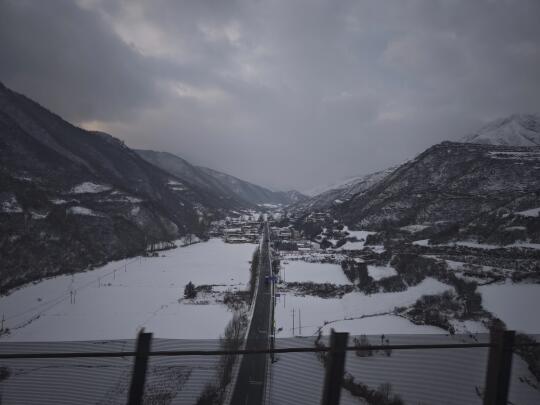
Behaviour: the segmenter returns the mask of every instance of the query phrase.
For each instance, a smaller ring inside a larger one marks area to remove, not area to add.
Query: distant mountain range
[[[323,211],[335,206],[339,205],[350,199],[354,196],[363,192],[382,180],[391,173],[396,167],[391,168],[366,175],[347,179],[347,180],[339,183],[333,188],[328,189],[310,198],[304,199],[293,205],[288,209],[293,212]]]
[[[112,260],[141,253],[150,244],[158,241],[171,240],[187,234],[203,235],[210,220],[238,209],[253,208],[261,204],[286,204],[302,197],[292,193],[276,193],[221,173],[195,167],[180,158],[168,156],[166,170],[149,162],[151,153],[131,150],[119,140],[105,133],[87,131],[72,125],[30,99],[7,88],[0,83],[0,254],[2,264],[0,268],[0,293],[26,282],[48,276],[77,271]]]
[[[536,204],[540,190],[540,147],[531,148],[444,142],[428,149],[413,160],[401,166],[364,192],[356,194],[343,204],[333,207],[334,212],[348,223],[356,227],[379,229],[389,226],[405,226],[413,224],[433,224],[439,222],[450,222],[461,221],[498,208],[521,199],[524,204],[517,209],[529,209],[529,203]]]
[[[378,230],[416,225],[416,229],[432,229],[439,235],[481,235],[507,241],[517,237],[537,243],[540,239],[540,176],[539,115],[513,115],[486,125],[476,133],[463,138],[462,143],[446,142],[430,147],[416,158],[397,167],[342,182],[336,187],[309,198],[296,191],[275,192],[218,171],[193,165],[179,157],[168,153],[130,149],[119,140],[105,133],[86,131],[70,124],[33,101],[0,85],[0,258],[0,293],[29,281],[49,276],[77,271],[143,252],[149,244],[192,234],[203,236],[210,220],[242,210],[284,205],[292,212],[304,217],[315,211],[325,211],[354,228]]]
[[[516,115],[491,122],[475,134],[464,137],[461,142],[444,142],[429,148],[414,159],[400,166],[358,178],[291,206],[289,210],[305,216],[314,211],[327,212],[355,229],[384,230],[415,225],[415,229],[431,229],[436,233],[455,234],[460,229],[463,237],[474,238],[481,228],[482,238],[497,241],[511,240],[519,232],[521,240],[540,242],[540,229],[537,211],[540,207],[540,152],[539,141],[540,119],[538,115]],[[527,215],[520,215],[521,211],[531,213]],[[498,217],[505,214],[504,220]]]
[[[195,185],[208,192],[216,194],[216,198],[229,204],[233,207],[242,208],[255,208],[266,205],[286,205],[307,199],[307,197],[296,191],[280,192],[276,192],[212,169],[192,165],[185,160],[173,154],[148,150],[138,150],[136,151],[142,158],[182,180]]]

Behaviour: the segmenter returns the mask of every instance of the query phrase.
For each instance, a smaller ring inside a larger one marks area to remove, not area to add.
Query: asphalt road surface
[[[265,224],[263,235],[261,254],[259,262],[259,280],[255,305],[252,319],[246,342],[245,350],[258,349],[269,349],[269,338],[271,333],[270,322],[272,300],[271,293],[271,282],[265,282],[265,276],[271,276],[271,266],[269,258],[269,239],[268,228]],[[267,363],[269,356],[268,354],[248,354],[243,356],[239,369],[238,375],[231,399],[231,405],[258,405],[263,403],[265,387]]]

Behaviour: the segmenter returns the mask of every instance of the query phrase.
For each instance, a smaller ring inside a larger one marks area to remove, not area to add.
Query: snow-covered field
[[[370,277],[377,281],[387,277],[393,276],[398,274],[396,270],[392,267],[388,266],[376,266],[368,265],[368,273]]]
[[[395,316],[388,316],[387,313],[393,311],[395,307],[410,305],[423,295],[428,294],[437,294],[453,288],[434,279],[427,278],[420,284],[401,292],[366,295],[360,292],[353,292],[345,295],[341,298],[321,298],[313,296],[301,296],[290,293],[280,293],[275,309],[276,327],[282,329],[277,335],[278,337],[309,336],[316,334],[321,327],[324,332],[329,332],[329,328],[335,324],[337,329],[357,334],[362,333],[370,334],[391,333],[445,333],[441,329],[417,326],[406,320]],[[293,308],[295,312],[294,328],[293,332]]]
[[[540,284],[514,284],[509,280],[503,284],[492,284],[478,287],[478,289],[482,296],[482,304],[484,308],[492,313],[506,323],[508,329],[511,329],[536,334],[540,334],[540,316],[537,311],[540,304]]]
[[[223,304],[212,303],[212,296],[208,297],[208,303],[189,304],[178,301],[183,297],[184,286],[191,280],[195,285],[208,284],[222,285],[221,289],[244,289],[249,279],[249,261],[255,248],[254,244],[226,244],[219,239],[212,239],[207,242],[161,252],[159,257],[146,258],[142,257],[117,261],[87,272],[61,276],[26,286],[7,296],[0,297],[0,307],[5,317],[5,327],[10,328],[11,333],[1,337],[0,341],[34,341],[116,339],[134,338],[138,330],[143,327],[159,338],[177,338],[214,339],[219,337],[232,315]]]
[[[481,405],[483,401],[478,394],[484,385],[488,351],[484,348],[471,349],[407,350],[393,350],[389,357],[383,352],[376,353],[372,356],[362,357],[356,356],[355,352],[348,352],[345,364],[346,371],[355,377],[356,381],[367,385],[372,389],[376,389],[383,384],[391,384],[393,394],[398,394],[406,404],[439,404],[460,405],[464,404]],[[278,361],[272,365],[271,394],[271,403],[287,405],[298,405],[318,403],[321,398],[325,369],[314,353],[285,353],[278,356]],[[525,363],[519,356],[514,355],[511,376],[510,401],[515,404],[534,405],[538,403],[539,392],[525,382],[534,380]],[[405,336],[389,336],[390,342],[395,344],[428,343],[440,344],[445,343],[462,343],[461,338],[438,335],[423,335],[432,337],[428,340],[424,338]],[[312,339],[303,338],[277,340],[277,347],[313,347]],[[363,404],[367,403],[351,395],[349,391],[341,389],[341,404]],[[371,344],[380,344],[380,336],[369,336]]]
[[[226,244],[219,239],[212,239],[207,242],[161,252],[159,257],[121,260],[88,272],[54,278],[24,287],[0,299],[0,307],[6,318],[5,326],[13,332],[0,338],[0,352],[109,351],[132,351],[137,331],[142,327],[154,334],[152,350],[216,350],[220,346],[218,338],[233,315],[225,305],[217,303],[210,294],[191,302],[182,302],[184,287],[190,280],[196,284],[219,284],[218,291],[244,289],[249,279],[249,261],[255,248],[253,244]],[[4,360],[1,365],[9,368],[11,376],[0,384],[1,397],[6,403],[26,405],[63,404],[126,404],[134,358],[132,357],[88,359],[75,358],[65,359]],[[183,357],[151,358],[148,371],[145,403],[161,403],[166,397],[173,404],[194,404],[207,383],[216,378],[215,373],[219,366],[219,356],[187,356]]]
[[[327,283],[331,283],[340,285],[351,284],[343,272],[340,266],[336,264],[326,263],[310,263],[299,260],[297,261],[290,261],[283,264],[282,275],[287,282],[304,282]]]
[[[341,332],[350,332],[351,338],[356,335],[373,335],[370,339],[376,345],[383,335],[393,343],[420,343],[429,339],[436,339],[432,343],[464,342],[488,339],[488,329],[479,321],[465,321],[451,320],[457,334],[452,336],[442,329],[427,325],[415,325],[406,319],[391,313],[395,307],[411,305],[423,295],[440,293],[454,288],[429,277],[421,283],[402,292],[366,295],[360,292],[347,293],[341,298],[323,298],[307,295],[296,295],[291,292],[280,292],[275,310],[277,335],[279,347],[302,346],[313,347],[313,340],[319,330],[327,337],[332,329]],[[481,404],[483,399],[478,395],[484,384],[487,359],[487,349],[410,350],[394,350],[389,357],[383,351],[369,357],[357,357],[354,352],[347,353],[346,370],[357,380],[376,390],[382,384],[391,383],[393,393],[400,395],[406,403],[436,404],[443,398],[447,404]],[[271,401],[282,404],[307,404],[319,401],[321,392],[313,387],[320,388],[324,378],[324,368],[314,353],[279,354],[277,363],[272,366]],[[479,287],[484,307],[507,323],[508,328],[535,334],[540,333],[540,317],[535,316],[534,310],[540,302],[540,284],[513,284],[508,280],[505,284],[492,284]],[[514,354],[510,398],[513,403],[532,405],[538,403],[540,395],[528,382],[535,381],[523,359]],[[291,267],[289,263],[284,265],[289,282],[297,269],[296,277],[303,279],[321,263],[300,262]],[[390,267],[369,265],[368,274],[376,280],[395,275],[397,271]],[[343,404],[365,403],[342,389],[342,400]],[[462,269],[463,263],[451,262],[449,267],[457,270]]]

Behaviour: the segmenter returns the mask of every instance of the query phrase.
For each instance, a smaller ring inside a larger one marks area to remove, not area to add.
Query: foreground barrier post
[[[129,392],[128,405],[142,405],[143,399],[146,373],[152,337],[152,333],[144,333],[144,328],[138,333],[136,352],[136,356],[132,376],[130,390]]]
[[[323,390],[321,405],[337,405],[339,404],[345,366],[345,360],[348,337],[348,333],[337,333],[332,329],[330,340],[330,349],[327,355],[325,380]]]
[[[507,405],[511,370],[512,360],[512,348],[514,343],[515,331],[496,331],[491,333],[491,343],[494,345],[490,347],[486,376],[486,380],[483,405]]]

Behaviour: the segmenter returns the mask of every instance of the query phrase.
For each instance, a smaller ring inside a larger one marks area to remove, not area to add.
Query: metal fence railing
[[[269,356],[263,397],[248,399],[248,403],[287,404],[368,404],[375,405],[424,404],[540,404],[539,376],[540,360],[538,340],[517,341],[513,332],[505,331],[489,335],[433,335],[349,336],[343,333],[305,338],[276,339],[274,349],[223,351],[222,341],[214,340],[202,341],[153,339],[150,333],[140,333],[137,340],[125,340],[84,342],[0,343],[0,404],[215,404],[230,401],[230,392],[238,382],[232,375],[234,367],[227,374],[223,369],[232,363],[224,360],[244,356],[244,360],[263,354]]]

